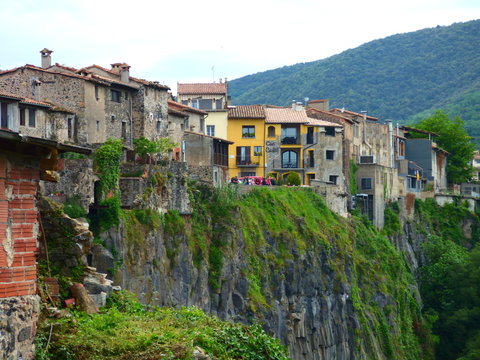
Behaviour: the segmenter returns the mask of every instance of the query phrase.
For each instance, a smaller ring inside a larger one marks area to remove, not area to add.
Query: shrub
[[[287,174],[286,181],[287,185],[290,185],[297,186],[301,184],[301,179],[299,174],[295,172],[292,171]]]

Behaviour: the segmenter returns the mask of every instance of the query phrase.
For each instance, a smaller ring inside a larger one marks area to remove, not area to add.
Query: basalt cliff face
[[[192,215],[181,215],[173,210],[161,216],[149,209],[125,211],[120,226],[102,234],[105,246],[113,255],[113,260],[103,252],[93,252],[92,265],[104,271],[113,264],[112,276],[117,284],[136,293],[147,304],[178,307],[194,305],[223,319],[247,323],[257,321],[287,345],[292,359],[414,359],[429,358],[421,334],[425,332],[416,283],[411,271],[416,265],[410,237],[397,237],[397,248],[408,249],[412,259],[410,267],[403,256],[389,240],[360,218],[344,219],[333,214],[318,195],[306,189],[260,189],[239,197],[230,188],[219,191],[204,187],[191,190]]]

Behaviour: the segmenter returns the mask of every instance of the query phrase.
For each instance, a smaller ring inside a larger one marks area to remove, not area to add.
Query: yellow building
[[[265,153],[264,149],[265,143],[265,112],[263,107],[259,105],[250,105],[248,106],[238,106],[229,110],[228,116],[227,139],[234,142],[229,149],[229,173],[231,177],[235,176],[239,177],[248,176],[265,176]]]
[[[277,179],[284,179],[289,172],[295,172],[299,174],[302,183],[309,185],[314,180],[335,185],[343,188],[344,178],[342,168],[342,125],[326,121],[309,118],[303,106],[295,104],[290,108],[254,105],[248,106],[239,106],[229,111],[227,134],[228,140],[234,142],[230,147],[229,170],[230,176],[260,176],[265,177],[269,174],[274,174]]]

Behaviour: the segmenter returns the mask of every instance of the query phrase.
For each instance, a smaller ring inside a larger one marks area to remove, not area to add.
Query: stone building
[[[210,136],[222,138],[227,138],[227,120],[229,100],[228,91],[228,84],[226,78],[224,82],[220,79],[220,83],[177,83],[177,100],[183,104],[209,112],[205,122],[205,129],[196,129],[195,131],[205,133]]]
[[[81,144],[97,144],[105,142],[109,138],[120,138],[124,140],[126,146],[133,146],[133,138],[144,136],[151,139],[166,136],[167,132],[167,111],[168,87],[155,82],[151,82],[129,76],[129,65],[122,63],[112,64],[112,69],[108,70],[97,65],[93,65],[79,70],[57,64],[51,65],[51,51],[44,48],[41,52],[42,67],[27,65],[0,72],[0,88],[10,92],[42,102],[47,103],[70,114],[64,126],[69,136],[69,142]]]
[[[229,179],[228,156],[229,145],[234,144],[230,141],[215,137],[189,131],[185,131],[182,143],[184,158],[188,166],[189,177],[215,186],[225,185]]]
[[[57,140],[61,142],[68,142],[71,135],[69,132],[68,121],[74,114],[65,109],[53,106],[50,104],[0,90],[0,123],[2,129],[7,129],[24,135],[37,137],[46,139]]]
[[[24,136],[10,130],[0,130],[0,353],[4,359],[33,359],[36,324],[40,308],[37,292],[37,267],[36,256],[38,252],[38,244],[37,240],[39,229],[36,199],[40,179],[52,181],[55,177],[57,154],[66,151],[89,153],[88,149],[63,144],[56,141],[29,136]]]

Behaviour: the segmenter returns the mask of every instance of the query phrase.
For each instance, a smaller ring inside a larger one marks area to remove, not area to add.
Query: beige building
[[[211,136],[222,138],[227,138],[227,124],[229,99],[228,94],[228,85],[225,78],[225,82],[213,83],[177,83],[177,101],[185,105],[207,111],[208,115],[205,120],[205,129],[202,131],[196,130]]]

